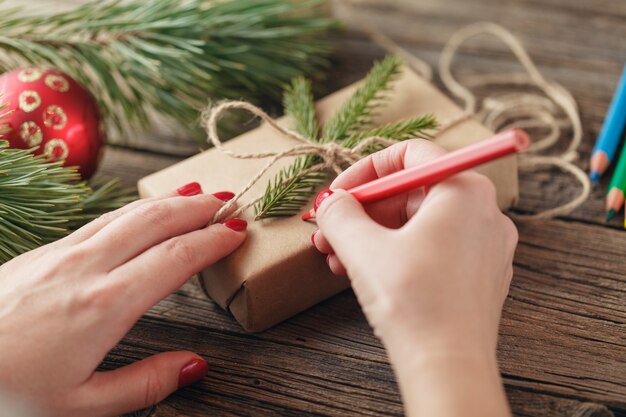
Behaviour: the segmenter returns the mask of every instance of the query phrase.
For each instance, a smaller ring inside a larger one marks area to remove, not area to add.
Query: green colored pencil
[[[626,191],[626,152],[624,148],[622,148],[617,165],[614,172],[608,189],[606,198],[607,220],[608,221],[620,210],[624,203]],[[626,219],[625,221],[625,229],[626,227]]]

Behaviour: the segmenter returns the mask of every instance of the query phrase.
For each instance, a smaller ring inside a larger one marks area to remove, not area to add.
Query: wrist
[[[376,333],[380,337],[388,352],[391,360],[403,362],[423,357],[444,357],[473,359],[486,362],[496,363],[496,351],[497,329],[491,329],[479,320],[465,320],[461,322],[452,320],[433,321],[428,324],[404,319],[400,320],[388,320],[387,325],[379,326]]]

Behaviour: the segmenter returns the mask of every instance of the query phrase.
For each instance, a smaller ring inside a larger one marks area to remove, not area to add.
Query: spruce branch
[[[315,190],[319,186],[327,180],[327,174],[324,172],[311,172],[307,171],[309,160],[313,157],[298,157],[293,164],[286,168],[281,170],[275,177],[273,181],[269,181],[262,199],[255,206],[255,220],[272,217],[289,217],[296,213],[307,203],[310,196]]]
[[[19,7],[0,12],[0,49],[6,56],[0,63],[0,71],[26,65],[53,66],[73,77],[93,93],[108,120],[122,132],[128,125],[145,124],[152,110],[178,121],[184,126],[197,126],[198,110],[205,105],[208,97],[243,99],[258,103],[262,99],[279,100],[281,86],[300,74],[315,76],[326,66],[330,45],[318,35],[337,26],[332,19],[316,16],[312,12],[313,7],[322,1],[270,0],[131,0],[125,1],[105,0],[92,2],[64,13],[33,15]]]
[[[436,118],[431,114],[418,117],[406,119],[390,123],[359,132],[351,136],[344,141],[344,146],[352,148],[364,139],[371,137],[381,137],[398,141],[402,141],[414,138],[432,139],[428,131],[435,129],[437,126]],[[382,149],[380,146],[374,146],[365,150],[367,154],[372,153]]]
[[[372,124],[373,122],[372,118],[374,109],[383,104],[384,98],[384,93],[389,90],[389,85],[395,76],[399,73],[402,63],[401,59],[395,56],[389,56],[374,65],[364,80],[363,85],[359,87],[346,103],[328,120],[323,129],[323,137],[325,141],[332,141],[343,140],[355,132]]]
[[[105,181],[100,180],[98,189],[93,189],[84,182],[80,181],[80,175],[75,167],[63,167],[63,161],[47,162],[44,155],[35,156],[30,149],[10,149],[7,141],[0,140],[0,265],[20,254],[61,238],[107,211],[115,209],[135,199],[134,192],[121,188],[118,180]],[[1,111],[7,106],[0,106],[0,119],[7,115]],[[0,121],[0,134],[5,129]]]
[[[326,181],[326,175],[318,172],[308,172],[307,170],[316,164],[321,162],[321,158],[313,155],[296,158],[293,164],[279,171],[275,176],[273,181],[268,182],[263,198],[255,207],[256,220],[268,217],[283,217],[292,215],[306,202],[311,192]],[[304,137],[315,142],[319,140],[319,130],[313,95],[310,81],[302,77],[295,77],[284,93],[283,104],[285,113],[292,121],[292,129]]]
[[[324,127],[321,134],[315,124],[316,116],[310,85],[303,78],[295,79],[285,93],[284,101],[285,113],[291,117],[294,130],[313,141],[322,143],[335,142],[347,148],[352,148],[366,138],[375,136],[400,141],[416,137],[430,139],[428,131],[436,127],[436,121],[433,115],[426,115],[368,128],[372,123],[372,113],[375,108],[382,105],[383,93],[388,90],[391,80],[399,71],[401,63],[399,59],[390,57],[375,65],[361,85]],[[322,162],[322,158],[316,155],[299,157],[289,166],[280,170],[268,184],[262,197],[255,206],[256,219],[291,216],[297,213],[308,201],[317,188],[327,182],[329,173],[327,170],[313,170],[312,167]],[[364,150],[363,155],[373,153],[383,148],[379,145],[371,145]]]
[[[318,124],[312,90],[310,81],[301,76],[295,78],[284,93],[283,103],[285,114],[290,117],[293,123],[293,129],[302,136],[313,141],[318,141]]]

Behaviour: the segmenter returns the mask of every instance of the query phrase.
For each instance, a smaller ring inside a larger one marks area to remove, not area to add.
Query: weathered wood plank
[[[182,408],[190,416],[221,409],[227,412],[262,415],[264,407],[283,415],[396,415],[401,413],[400,399],[383,348],[371,332],[352,293],[345,292],[270,330],[256,335],[245,334],[231,318],[212,303],[194,285],[188,285],[152,309],[109,358],[109,365],[118,365],[128,357],[133,358],[167,349],[191,349],[205,356],[213,366],[212,376],[192,389],[194,394],[175,394],[164,407]],[[585,401],[602,402],[622,414],[626,411],[626,279],[621,273],[626,267],[620,253],[626,242],[626,234],[583,224],[553,221],[540,224],[535,222],[520,224],[521,240],[515,260],[515,278],[503,313],[498,351],[502,371],[516,416],[531,415],[538,410],[564,416]]]
[[[115,177],[120,178],[123,184],[128,187],[132,187],[136,186],[138,180],[149,174],[160,170],[181,160],[181,157],[150,153],[127,149],[114,147],[107,147],[100,167],[96,175],[106,177]]]

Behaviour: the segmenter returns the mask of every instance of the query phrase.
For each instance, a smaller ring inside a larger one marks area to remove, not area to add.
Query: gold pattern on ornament
[[[42,142],[43,136],[41,129],[35,122],[31,121],[27,121],[20,125],[20,136],[23,141],[29,146],[37,146]]]
[[[55,91],[62,92],[67,92],[70,87],[68,80],[64,76],[54,74],[50,74],[46,76],[44,81],[46,85]]]
[[[25,90],[20,93],[19,98],[19,107],[22,111],[27,112],[31,112],[38,108],[41,103],[41,99],[39,95],[36,91],[32,90]]]
[[[69,150],[66,142],[62,139],[58,138],[54,138],[47,142],[44,147],[44,153],[49,160],[54,162],[59,161],[65,160],[69,154]]]
[[[31,68],[26,68],[22,70],[18,73],[18,79],[23,82],[32,82],[36,81],[40,79],[43,73],[42,69],[37,68],[29,67]]]
[[[61,107],[57,105],[49,105],[43,115],[44,125],[52,128],[58,130],[62,129],[66,126],[67,122],[67,117],[65,113]]]

